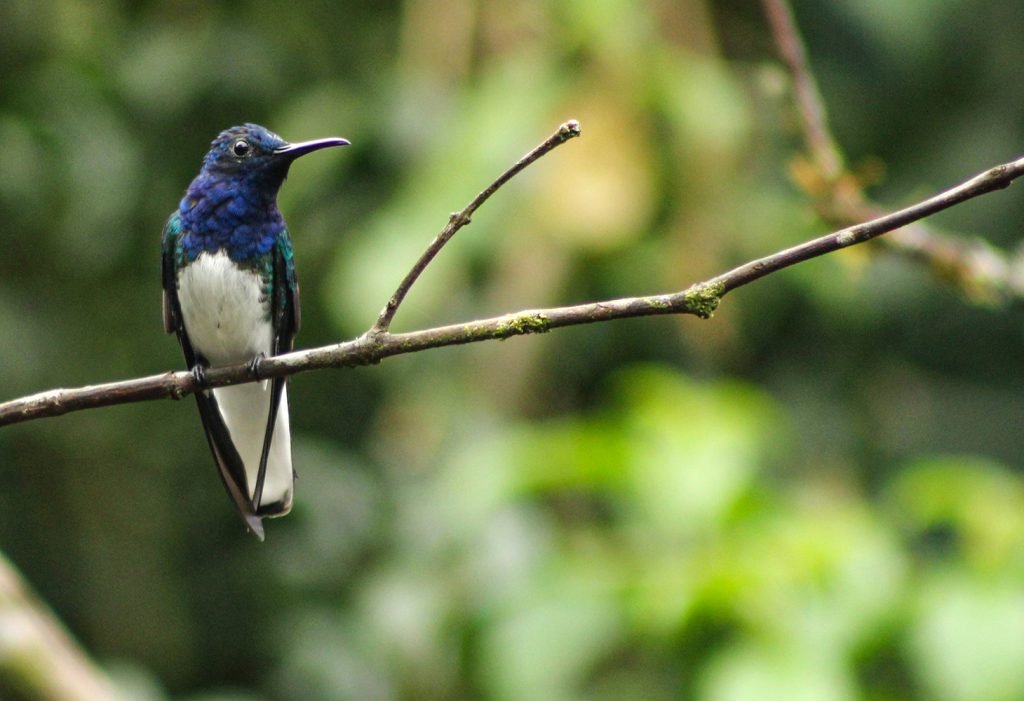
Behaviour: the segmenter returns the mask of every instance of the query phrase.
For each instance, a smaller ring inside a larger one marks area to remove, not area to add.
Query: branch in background
[[[371,335],[387,332],[396,313],[412,286],[430,263],[453,236],[463,227],[471,222],[471,217],[480,206],[503,185],[520,172],[558,146],[581,134],[581,127],[577,120],[569,120],[561,125],[553,134],[519,160],[472,200],[463,210],[451,214],[447,224],[431,243],[402,281],[380,314],[370,331]]]
[[[847,224],[878,216],[881,208],[867,197],[857,177],[846,169],[843,155],[829,127],[825,105],[808,62],[804,45],[787,0],[761,0],[778,50],[791,79],[794,99],[813,177],[798,177],[802,188],[816,200],[816,208],[822,217],[837,224]],[[990,304],[1004,304],[1012,300],[1024,298],[1024,256],[1009,255],[984,241],[942,234],[930,226],[919,224],[894,233],[884,241],[892,249],[927,264],[937,276],[953,284],[971,299]]]
[[[940,233],[933,227],[918,224],[896,232],[886,242],[890,248],[926,264],[936,276],[951,283],[975,302],[992,305],[1004,305],[1014,301],[1024,300],[1024,250],[1009,254],[979,238],[966,239]]]
[[[800,115],[805,143],[811,157],[825,179],[836,181],[844,172],[843,157],[828,127],[825,106],[816,81],[809,68],[804,45],[795,24],[792,12],[786,0],[764,0],[763,5],[779,52],[789,72],[793,85],[794,98]]]
[[[492,318],[394,335],[376,324],[361,337],[348,342],[266,358],[260,364],[258,378],[250,364],[208,369],[206,376],[209,386],[218,387],[326,368],[339,368],[375,364],[388,357],[436,348],[545,332],[552,329],[625,318],[670,314],[691,314],[705,319],[711,316],[726,293],[778,271],[852,245],[862,243],[978,196],[1009,186],[1016,179],[1024,175],[1024,158],[988,170],[955,187],[919,203],[887,215],[843,229],[747,263],[676,293],[617,299],[572,306],[525,311]],[[164,398],[179,399],[198,390],[191,373],[182,371],[82,388],[54,390],[0,404],[0,426],[92,408]]]
[[[0,555],[0,677],[8,688],[20,698],[54,701],[119,701],[122,697],[102,672],[94,666],[46,606],[27,586],[10,563]]]

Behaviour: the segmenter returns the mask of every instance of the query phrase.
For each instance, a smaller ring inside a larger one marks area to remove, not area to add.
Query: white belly
[[[248,361],[260,353],[271,354],[272,330],[263,291],[263,281],[256,271],[238,269],[225,252],[201,253],[196,260],[181,271],[178,277],[178,298],[184,325],[193,349],[213,366],[233,364]]]
[[[248,362],[261,353],[270,355],[272,350],[272,328],[264,299],[262,279],[255,271],[239,270],[224,252],[204,253],[178,274],[178,297],[183,321],[192,349],[213,367]],[[215,389],[212,391],[232,441],[246,467],[249,496],[253,497],[271,400],[271,382],[265,381]],[[279,502],[286,506],[279,515],[286,513],[292,498],[293,473],[291,459],[289,420],[286,390],[282,390],[266,471],[262,504]]]

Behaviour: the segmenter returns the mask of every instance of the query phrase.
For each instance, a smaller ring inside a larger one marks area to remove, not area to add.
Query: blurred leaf
[[[926,549],[932,541],[936,548],[927,554],[934,556],[954,556],[985,571],[1020,573],[1024,563],[1024,488],[1019,477],[997,463],[978,457],[936,456],[917,460],[906,466],[886,490],[893,519]],[[951,548],[943,549],[944,538]]]
[[[616,379],[619,394],[624,398],[623,418],[631,446],[624,466],[631,476],[632,488],[637,498],[638,527],[653,527],[665,537],[713,532],[720,527],[752,482],[758,470],[778,453],[786,438],[771,402],[752,387],[724,382],[701,386],[688,380],[682,375],[654,367],[629,370]]]
[[[918,675],[931,697],[943,701],[1000,701],[1020,698],[1024,692],[1024,597],[1017,578],[1005,577],[983,578],[951,572],[937,574],[924,584],[920,599],[920,618],[911,630],[910,649]]]
[[[747,643],[730,649],[713,660],[707,670],[699,697],[703,701],[745,701],[751,699],[766,701],[845,701],[857,698],[853,681],[842,666],[824,656],[821,651],[803,650],[752,643]]]

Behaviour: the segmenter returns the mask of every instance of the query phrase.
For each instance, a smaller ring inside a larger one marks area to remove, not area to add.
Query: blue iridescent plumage
[[[187,362],[200,381],[205,367],[258,361],[261,357],[290,350],[299,325],[298,291],[291,240],[275,198],[293,160],[315,150],[349,143],[337,138],[290,144],[259,125],[248,124],[223,131],[212,143],[199,172],[165,226],[162,244],[165,331],[177,333]],[[196,395],[204,428],[224,484],[250,530],[263,538],[262,517],[284,515],[291,507],[293,482],[285,380],[279,378],[266,382],[200,391]]]

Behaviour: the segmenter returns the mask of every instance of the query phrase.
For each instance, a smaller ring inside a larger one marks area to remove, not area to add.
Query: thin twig
[[[958,185],[921,202],[864,223],[854,225],[743,265],[708,281],[708,285],[721,283],[726,292],[776,271],[848,246],[865,242],[983,194],[1008,187],[1016,179],[1024,175],[1024,156],[1014,161],[991,168]]]
[[[430,349],[544,332],[552,329],[625,318],[670,314],[691,314],[705,319],[711,316],[726,293],[785,268],[855,244],[859,244],[980,195],[1008,187],[1014,180],[1024,175],[1024,158],[985,171],[965,182],[917,204],[867,222],[848,227],[745,264],[679,292],[618,299],[572,306],[524,311],[503,316],[395,335],[387,331],[369,332],[349,342],[267,358],[260,364],[258,379],[249,364],[209,369],[205,375],[211,387],[226,386],[325,368],[338,368],[376,364],[388,357]],[[191,373],[182,371],[82,388],[53,390],[0,404],[0,426],[92,408],[164,398],[179,399],[198,390]]]
[[[581,127],[577,120],[569,120],[561,125],[555,132],[504,172],[489,186],[481,192],[463,209],[450,215],[448,222],[442,230],[433,240],[402,281],[380,314],[370,330],[371,335],[388,332],[395,315],[412,286],[439,252],[460,229],[471,222],[471,217],[480,206],[503,185],[524,169],[560,145],[573,138],[581,135]]]

